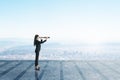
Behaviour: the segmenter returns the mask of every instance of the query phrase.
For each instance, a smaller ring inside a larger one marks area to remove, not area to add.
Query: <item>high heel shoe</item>
[[[40,68],[41,67],[37,66],[36,65],[35,70],[40,70]]]

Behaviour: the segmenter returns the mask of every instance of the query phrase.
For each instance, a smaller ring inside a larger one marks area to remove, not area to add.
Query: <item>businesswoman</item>
[[[48,37],[43,37],[39,37],[39,35],[37,33],[34,38],[34,46],[36,47],[35,50],[36,55],[35,58],[35,70],[39,70],[40,68],[38,64],[39,58],[39,53],[41,49],[41,44],[45,42],[46,42]],[[43,40],[42,38],[43,38],[45,39]]]

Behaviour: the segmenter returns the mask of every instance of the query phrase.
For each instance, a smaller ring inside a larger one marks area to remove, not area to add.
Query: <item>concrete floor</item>
[[[68,61],[50,60],[39,61],[39,63],[41,67],[40,71],[35,71],[34,68],[34,61],[26,60],[28,61],[23,60],[19,61],[16,60],[12,61],[5,60],[1,60],[0,63],[0,80],[120,80],[120,62],[118,61],[86,61]]]

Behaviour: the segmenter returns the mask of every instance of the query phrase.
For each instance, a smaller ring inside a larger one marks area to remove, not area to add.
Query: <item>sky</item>
[[[51,36],[50,41],[54,42],[69,43],[90,43],[95,44],[107,42],[120,42],[120,1],[118,0],[0,0],[0,38],[18,38],[33,39],[35,34],[39,34],[41,36]]]

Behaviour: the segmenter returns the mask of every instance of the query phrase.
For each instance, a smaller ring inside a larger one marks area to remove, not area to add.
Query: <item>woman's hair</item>
[[[34,47],[36,44],[36,40],[39,35],[37,33],[34,38]]]

